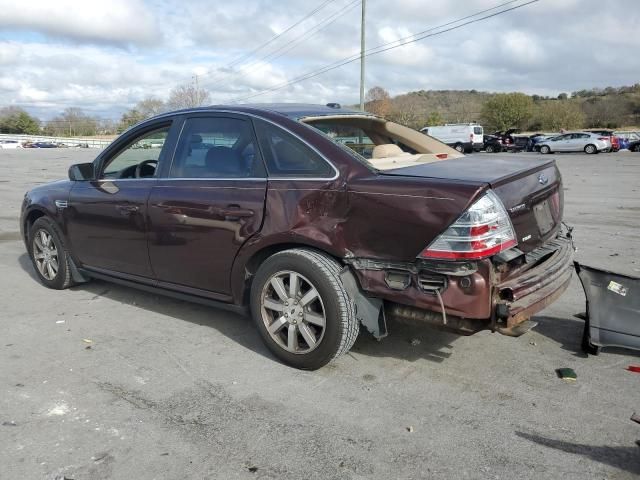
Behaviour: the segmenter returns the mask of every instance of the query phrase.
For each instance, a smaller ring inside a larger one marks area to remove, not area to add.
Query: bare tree
[[[138,102],[134,108],[145,118],[148,118],[162,113],[166,111],[167,107],[163,101],[155,97],[150,96]]]
[[[365,109],[373,114],[381,116],[385,116],[389,113],[391,106],[391,99],[389,93],[383,88],[379,86],[375,86],[368,90],[365,96]]]
[[[172,90],[166,104],[170,111],[171,110],[196,107],[209,104],[211,100],[209,92],[203,89],[197,89],[193,84],[184,84],[176,87]]]

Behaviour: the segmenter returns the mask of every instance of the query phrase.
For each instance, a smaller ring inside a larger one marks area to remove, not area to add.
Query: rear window
[[[349,125],[340,125],[329,122],[315,122],[310,125],[321,131],[333,139],[335,142],[348,147],[365,158],[370,159],[372,155],[373,148],[376,147],[374,143],[361,128]]]

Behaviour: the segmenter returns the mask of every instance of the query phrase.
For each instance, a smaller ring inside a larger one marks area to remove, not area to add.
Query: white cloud
[[[115,44],[150,44],[159,39],[159,31],[156,25],[153,10],[139,0],[111,0],[107,1],[85,0],[31,0],[19,2],[14,0],[0,0],[0,27],[32,31],[65,38],[85,40]]]

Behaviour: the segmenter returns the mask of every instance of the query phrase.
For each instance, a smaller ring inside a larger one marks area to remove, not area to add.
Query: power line
[[[265,66],[260,64],[269,61],[274,61],[281,57],[334,22],[343,15],[360,3],[362,0],[355,0],[353,1],[324,19],[310,29],[281,46],[263,56],[241,66],[235,73],[243,73],[248,71],[253,66],[258,64],[257,71]],[[218,75],[209,80],[205,83],[210,84],[223,76],[219,71]]]
[[[437,26],[416,34],[366,50],[364,57],[371,56],[377,54],[431,37],[446,33],[450,31],[506,13],[540,1],[541,0],[531,0],[525,3],[487,15],[461,23],[460,22],[503,7],[520,0],[512,0],[499,5],[453,21]],[[268,93],[279,90],[286,87],[315,77],[359,60],[361,57],[360,53],[344,58],[313,71],[301,75],[285,83],[242,97],[231,99],[230,102],[235,103],[244,101]],[[446,26],[450,26],[443,30],[439,30]],[[435,30],[439,31],[431,33]]]
[[[297,22],[287,28],[279,34],[276,35],[269,40],[258,47],[243,55],[239,58],[228,64],[228,68],[230,68],[237,64],[242,62],[245,59],[250,57],[290,31],[297,26],[314,15],[328,5],[337,0],[327,0],[319,6],[314,9]]]

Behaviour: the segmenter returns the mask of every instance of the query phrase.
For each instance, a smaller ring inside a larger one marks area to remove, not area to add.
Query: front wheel
[[[489,145],[485,147],[485,152],[488,153],[493,153],[494,151],[494,147],[491,145]]]
[[[265,343],[274,355],[284,362],[296,368],[314,370],[323,366],[336,357],[349,351],[356,339],[359,331],[359,324],[355,315],[354,307],[339,277],[341,267],[335,260],[321,253],[305,249],[293,249],[277,253],[267,259],[260,267],[252,283],[250,298],[252,316]]]
[[[539,150],[541,154],[547,154],[551,153],[551,150],[549,146],[545,145],[542,145]]]
[[[69,263],[69,258],[62,237],[53,221],[46,217],[40,217],[34,222],[29,231],[29,253],[39,279],[46,287],[54,289],[65,289],[73,284]]]
[[[584,146],[584,152],[588,154],[593,154],[597,153],[597,149],[595,145],[591,144]]]

